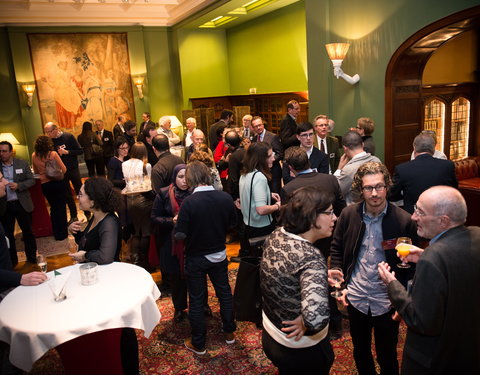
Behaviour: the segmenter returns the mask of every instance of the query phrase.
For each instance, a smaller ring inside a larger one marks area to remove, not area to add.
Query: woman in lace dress
[[[266,240],[260,270],[260,279],[263,302],[263,328],[262,343],[265,354],[279,369],[279,374],[328,374],[334,358],[328,335],[329,312],[327,272],[326,260],[319,249],[312,244],[319,239],[331,236],[336,218],[332,206],[333,197],[311,186],[297,189],[287,204],[281,208],[280,217],[281,227],[276,229]]]

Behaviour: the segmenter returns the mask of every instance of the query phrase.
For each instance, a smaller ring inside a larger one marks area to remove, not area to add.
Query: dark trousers
[[[32,214],[26,211],[18,200],[6,202],[6,213],[2,216],[1,221],[4,227],[7,238],[8,237],[10,244],[10,255],[13,265],[17,265],[18,260],[14,234],[15,224],[16,219],[22,232],[23,239],[25,246],[25,253],[28,261],[35,262],[36,260],[36,253],[37,247],[35,238],[32,229]]]
[[[294,349],[281,345],[276,341],[263,329],[262,336],[262,343],[263,349],[266,355],[278,369],[280,375],[293,374],[291,375],[303,374],[328,375],[334,360],[334,353],[329,341],[328,336],[317,344],[311,347]]]
[[[396,348],[398,339],[399,322],[392,320],[393,309],[387,313],[382,315],[373,317],[371,314],[366,315],[356,309],[350,304],[348,308],[350,328],[354,351],[354,358],[359,375],[376,375],[375,367],[371,350],[372,334],[372,327],[374,331],[375,343],[377,358],[381,370],[380,375],[398,375],[399,371]]]
[[[41,185],[43,194],[49,203],[50,207],[50,214],[53,232],[55,240],[63,240],[68,237],[67,228],[66,199],[65,198],[65,185],[64,181],[49,181]]]
[[[213,263],[209,261],[203,256],[191,256],[187,255],[185,267],[189,297],[189,317],[192,333],[192,344],[197,348],[204,349],[206,340],[206,328],[204,311],[207,292],[206,283],[206,276],[208,275],[214,287],[216,295],[220,304],[220,312],[223,324],[223,331],[228,333],[236,331],[236,325],[234,320],[233,303],[233,299],[231,289],[228,278],[228,263],[227,259],[217,263]]]
[[[70,182],[72,184],[75,192],[78,196],[78,194],[82,185],[80,174],[78,167],[73,169],[68,169],[64,175],[64,184],[66,203],[68,206],[71,218],[77,217],[77,210],[74,198],[71,192]]]
[[[88,173],[89,177],[100,176],[105,176],[105,166],[103,157],[99,157],[94,159],[86,160],[85,161],[88,171]]]

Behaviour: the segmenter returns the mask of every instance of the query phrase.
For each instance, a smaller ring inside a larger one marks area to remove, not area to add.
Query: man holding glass
[[[425,249],[412,248],[405,260],[417,263],[416,275],[410,291],[406,291],[387,264],[382,263],[378,266],[379,274],[387,286],[389,298],[408,327],[407,336],[403,354],[402,374],[480,374],[480,325],[478,321],[480,314],[480,302],[478,290],[480,283],[480,227],[464,227],[467,214],[466,203],[460,192],[452,187],[442,186],[435,186],[421,194],[416,204],[412,218],[417,224],[419,236],[430,239],[430,245]]]
[[[369,375],[376,374],[371,348],[372,337],[372,327],[374,331],[377,360],[383,375],[399,374],[396,348],[398,337],[399,321],[391,319],[396,315],[393,307],[388,298],[387,289],[378,276],[377,266],[381,262],[386,262],[396,271],[399,278],[404,284],[413,276],[414,268],[397,269],[398,260],[395,249],[397,237],[410,237],[415,244],[417,242],[416,227],[409,214],[387,201],[386,196],[391,184],[391,178],[386,166],[378,162],[368,162],[360,166],[353,180],[352,189],[361,195],[363,201],[348,206],[344,208],[337,222],[331,247],[331,267],[339,267],[343,270],[345,290],[338,301],[348,308],[351,335],[354,349],[354,358],[359,375]]]

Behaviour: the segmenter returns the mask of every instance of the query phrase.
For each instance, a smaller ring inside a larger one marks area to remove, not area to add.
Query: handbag
[[[93,143],[92,144],[92,156],[96,158],[96,157],[100,157],[103,156],[103,149],[100,145]]]
[[[64,176],[64,173],[58,164],[55,159],[51,159],[47,158],[45,162],[45,171],[46,177],[52,180],[58,181],[63,180]]]
[[[234,293],[234,303],[235,317],[237,321],[248,321],[258,323],[262,321],[262,304],[260,286],[260,257],[243,257],[240,262],[236,279]]]

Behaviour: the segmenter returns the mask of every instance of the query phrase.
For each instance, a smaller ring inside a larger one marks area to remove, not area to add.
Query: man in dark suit
[[[210,149],[214,152],[219,142],[222,138],[223,132],[226,127],[231,123],[233,123],[234,119],[234,115],[233,111],[226,109],[221,112],[220,120],[210,126],[209,135]]]
[[[125,131],[124,124],[126,121],[126,117],[123,115],[119,115],[117,119],[117,123],[114,127],[113,131],[114,137],[115,139],[120,136],[124,136]]]
[[[108,167],[109,161],[114,155],[114,138],[113,133],[105,129],[104,128],[104,124],[102,120],[96,120],[95,123],[97,130],[98,135],[102,141],[103,156],[104,162],[105,167]]]
[[[329,158],[329,173],[332,174],[336,171],[340,160],[341,154],[340,150],[339,143],[336,137],[330,136],[328,134],[328,126],[329,120],[326,115],[319,115],[315,117],[314,123],[314,127],[316,134],[314,138],[314,146],[326,153]]]
[[[313,125],[307,122],[298,125],[296,135],[301,147],[306,151],[309,157],[310,167],[320,173],[328,174],[329,168],[328,158],[326,154],[313,146],[314,134]],[[285,162],[283,165],[283,172],[282,170],[284,185],[291,181],[294,177],[292,175],[287,163]]]
[[[280,193],[281,187],[282,169],[279,161],[283,159],[283,148],[279,137],[275,134],[266,130],[264,124],[263,120],[260,116],[256,116],[252,118],[251,125],[255,134],[251,142],[263,142],[269,144],[275,154],[275,159],[272,166],[270,170],[272,174],[272,179],[270,184],[270,188],[271,192],[276,193]]]
[[[296,136],[297,124],[296,120],[300,112],[300,105],[296,100],[292,100],[287,103],[287,113],[280,123],[280,137],[284,150],[292,146],[298,146],[300,143]]]
[[[151,180],[152,188],[155,193],[158,193],[162,187],[166,187],[171,183],[173,170],[176,165],[184,163],[183,159],[170,153],[169,148],[169,140],[167,136],[163,134],[159,134],[152,138],[152,145],[156,155],[157,155],[158,159],[157,163],[153,166],[151,174]]]
[[[144,128],[148,125],[152,126],[155,128],[156,126],[154,122],[152,120],[151,122],[151,117],[149,112],[143,112],[142,115],[142,122],[140,125],[139,134],[142,134]],[[144,140],[140,140],[138,141],[142,141]]]
[[[156,155],[152,145],[153,136],[154,137],[159,134],[158,133],[154,125],[149,124],[144,127],[142,134],[141,132],[142,138],[142,142],[145,146],[147,150],[147,156],[148,164],[149,162],[152,167],[157,163],[158,159],[157,155]]]
[[[438,159],[433,157],[435,150],[435,142],[431,135],[427,134],[420,134],[415,137],[413,144],[415,159],[401,164],[396,167],[393,179],[393,186],[388,197],[392,201],[397,201],[403,199],[404,203],[403,209],[412,214],[414,210],[414,205],[417,201],[420,194],[432,186],[441,185],[451,186],[457,189],[458,183],[455,173],[455,164],[451,161]]]
[[[23,160],[19,159],[13,157],[13,147],[11,143],[3,140],[0,144],[0,153],[2,168],[2,179],[7,180],[6,189],[6,208],[5,212],[0,219],[4,227],[10,243],[10,255],[12,263],[15,267],[18,261],[14,232],[16,219],[22,231],[23,240],[25,245],[25,253],[28,262],[32,263],[36,263],[36,255],[37,247],[35,237],[32,230],[32,219],[33,203],[30,195],[29,188],[33,186],[35,182],[32,172],[28,163]]]
[[[389,298],[395,308],[408,327],[402,362],[402,374],[416,375],[439,374],[480,374],[480,327],[478,320],[480,313],[480,301],[474,289],[480,285],[480,227],[464,227],[467,214],[467,207],[464,199],[459,191],[453,188],[444,186],[435,186],[422,193],[417,201],[412,219],[417,223],[418,235],[431,240],[429,246],[424,250],[418,248],[412,249],[405,260],[417,263],[415,277],[409,293],[397,280],[395,276],[383,262],[378,265],[379,275],[387,285]]]

